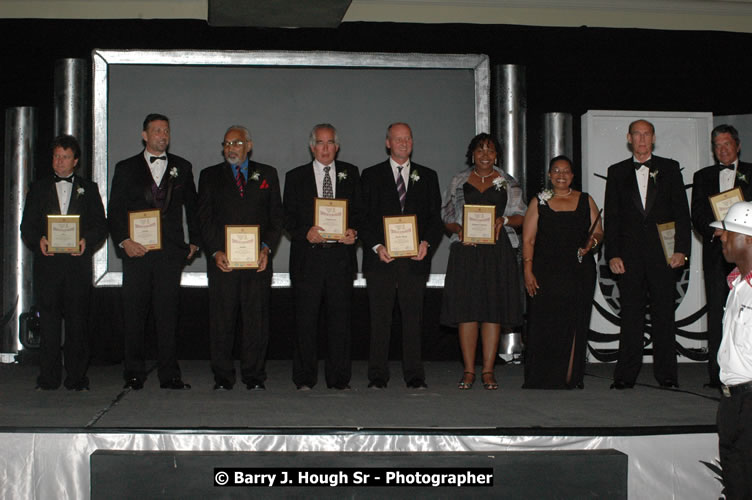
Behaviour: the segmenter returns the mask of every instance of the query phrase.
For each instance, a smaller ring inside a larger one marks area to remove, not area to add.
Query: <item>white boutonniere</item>
[[[258,181],[260,177],[260,173],[257,171],[253,171],[251,175],[249,177],[250,180],[254,181]]]
[[[659,170],[653,170],[655,171],[651,171],[650,174],[649,174],[655,184],[657,185],[657,177],[659,173]]]
[[[410,180],[414,183],[418,182],[420,180],[420,176],[419,176],[417,171],[416,170],[412,170],[414,171],[410,174]]]
[[[169,172],[169,175],[173,178],[177,178],[178,174],[178,171],[176,167],[172,167]]]
[[[343,171],[341,173],[340,171],[337,175],[338,182],[340,182],[346,180],[348,176],[347,177],[347,172]]]
[[[78,187],[76,191],[78,197],[83,196],[85,193],[85,189],[82,187]]]
[[[508,186],[508,182],[501,176],[495,178],[492,182],[493,185],[496,190],[496,191],[500,191],[502,188],[506,190]]]
[[[539,203],[541,205],[545,205],[547,201],[554,197],[554,193],[552,189],[547,189],[538,193]]]
[[[749,182],[747,178],[746,175],[738,171],[736,173],[736,177],[737,179],[746,183],[750,183]]]

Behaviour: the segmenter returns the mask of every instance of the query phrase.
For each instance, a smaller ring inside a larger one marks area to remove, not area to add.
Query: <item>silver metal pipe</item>
[[[77,174],[90,178],[90,166],[89,161],[91,145],[87,115],[89,107],[88,66],[86,60],[69,58],[56,60],[54,70],[54,135],[69,134],[77,138],[82,148]]]
[[[5,120],[5,164],[4,186],[5,206],[4,211],[3,280],[3,316],[4,322],[0,339],[0,362],[14,362],[14,353],[19,352],[19,316],[30,309],[33,300],[32,277],[32,253],[22,242],[20,234],[20,226],[26,194],[34,173],[34,155],[37,138],[37,126],[36,109],[32,107],[17,107],[6,109]]]
[[[546,179],[546,187],[550,188],[550,180],[547,175],[548,165],[550,159],[560,155],[565,155],[573,160],[573,120],[572,115],[568,113],[553,112],[544,114],[544,123],[543,140],[544,158],[540,166],[543,179]]]
[[[526,132],[526,123],[527,105],[525,67],[517,65],[506,64],[493,66],[494,81],[493,86],[495,93],[494,104],[495,108],[493,116],[495,134],[501,145],[502,149],[500,160],[502,168],[516,179],[520,184],[523,190],[523,199],[527,200],[526,185],[526,147],[527,143]]]

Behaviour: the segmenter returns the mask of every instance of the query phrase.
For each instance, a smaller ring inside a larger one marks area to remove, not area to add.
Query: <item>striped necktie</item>
[[[401,207],[401,211],[404,212],[406,195],[406,187],[401,173],[404,167],[402,166],[398,166],[398,175],[396,183]]]
[[[236,164],[236,173],[235,178],[236,182],[241,198],[243,198],[246,185],[246,181],[244,176],[241,170],[241,166]]]

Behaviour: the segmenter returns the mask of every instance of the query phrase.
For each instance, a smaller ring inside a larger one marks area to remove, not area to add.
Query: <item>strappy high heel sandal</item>
[[[458,384],[458,389],[463,390],[467,390],[471,389],[474,383],[475,379],[475,373],[471,372],[464,372],[462,378]]]
[[[482,380],[484,389],[489,390],[497,390],[499,386],[495,379],[494,372],[482,372]]]

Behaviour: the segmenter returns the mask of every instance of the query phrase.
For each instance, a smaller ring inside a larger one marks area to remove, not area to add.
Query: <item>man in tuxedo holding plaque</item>
[[[150,308],[154,317],[158,352],[158,376],[161,389],[190,389],[190,385],[183,382],[177,358],[176,339],[181,274],[185,264],[198,252],[200,235],[197,214],[197,198],[191,164],[183,158],[167,152],[170,140],[170,126],[168,117],[160,114],[150,114],[144,119],[142,137],[145,147],[142,152],[116,164],[108,208],[108,217],[111,236],[123,261],[123,325],[125,334],[124,387],[136,390],[142,389],[147,375],[145,359],[145,327]],[[161,220],[161,250],[148,250],[143,244],[133,240],[130,231],[129,212],[159,209]],[[184,209],[186,217],[190,243],[186,244],[183,226]]]
[[[241,378],[248,390],[265,390],[265,359],[269,333],[269,299],[273,272],[271,256],[281,234],[284,215],[277,172],[274,167],[249,160],[253,146],[248,128],[234,124],[226,131],[222,143],[225,162],[201,170],[199,184],[199,219],[208,262],[211,363],[215,381],[214,390],[231,390],[236,378],[233,356],[238,319],[240,323],[240,339]],[[226,225],[259,225],[258,269],[232,269],[226,246]]]
[[[651,154],[656,140],[654,125],[644,119],[630,123],[627,138],[633,157],[609,167],[605,195],[605,250],[610,270],[618,279],[621,305],[621,329],[618,358],[611,389],[628,389],[633,387],[642,364],[644,328],[646,308],[649,301],[652,327],[653,359],[654,376],[662,387],[678,387],[677,365],[675,350],[675,323],[674,318],[675,286],[679,270],[687,263],[691,242],[689,210],[683,180],[678,162]],[[667,245],[674,244],[667,261],[658,225],[673,222],[675,229],[673,240],[666,234],[664,241]]]
[[[72,135],[62,135],[55,138],[51,146],[53,175],[43,177],[32,184],[27,195],[20,229],[22,238],[34,253],[34,267],[33,278],[35,299],[40,321],[40,374],[37,380],[37,390],[55,390],[61,385],[63,361],[61,357],[61,323],[65,319],[64,363],[66,374],[64,386],[70,390],[83,391],[89,390],[89,380],[86,374],[89,360],[89,349],[87,327],[90,294],[92,283],[92,255],[108,234],[103,206],[97,184],[74,173],[80,157],[80,145]],[[72,253],[55,253],[49,249],[52,238],[48,239],[48,215],[79,215],[79,250]]]
[[[729,290],[726,278],[735,266],[724,259],[720,238],[714,237],[714,229],[709,224],[717,219],[713,212],[709,198],[717,194],[737,187],[741,188],[744,201],[752,200],[752,164],[739,162],[740,143],[738,131],[732,126],[723,124],[714,128],[711,134],[712,147],[717,164],[706,167],[696,172],[693,181],[691,210],[693,226],[702,238],[703,246],[703,267],[706,296],[708,332],[708,367],[709,381],[705,386],[719,389],[721,384],[717,356],[722,336],[722,322],[724,307]]]
[[[402,328],[403,377],[409,389],[426,389],[421,350],[422,318],[425,287],[430,271],[431,256],[443,235],[443,227],[440,215],[441,201],[437,174],[434,170],[410,161],[413,143],[411,128],[405,123],[393,123],[387,128],[386,145],[390,155],[387,160],[364,170],[361,180],[364,214],[363,224],[359,234],[364,244],[363,269],[367,282],[370,309],[371,333],[368,376],[370,388],[385,389],[389,379],[388,358],[392,320],[395,301],[399,304]],[[385,240],[383,216],[414,215],[417,220],[419,245],[417,256],[406,258],[394,258],[388,253]]]
[[[327,343],[327,354],[325,364],[326,387],[341,390],[348,389],[351,376],[351,309],[353,281],[357,272],[355,245],[361,212],[359,169],[355,166],[335,159],[339,150],[339,139],[335,127],[330,124],[318,124],[310,131],[309,146],[314,160],[286,173],[284,193],[285,227],[291,238],[290,268],[295,304],[296,336],[293,363],[293,381],[299,390],[309,390],[317,383],[317,328],[323,300],[325,308]],[[321,236],[323,228],[315,224],[315,198],[347,200],[346,229],[342,238],[330,241]]]

